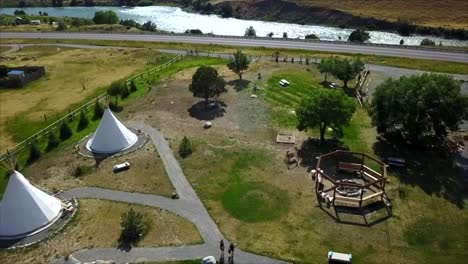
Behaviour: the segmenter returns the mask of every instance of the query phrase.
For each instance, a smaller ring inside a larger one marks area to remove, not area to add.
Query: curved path
[[[401,57],[425,59],[449,61],[468,63],[468,53],[464,52],[453,52],[434,50],[409,48],[407,49],[398,47],[361,45],[351,44],[345,42],[341,43],[337,42],[310,42],[294,40],[279,40],[275,39],[222,37],[216,36],[211,37],[203,36],[177,35],[141,34],[107,33],[90,33],[78,32],[74,33],[68,32],[61,33],[55,32],[1,32],[0,39],[52,39],[97,40],[113,40],[159,42],[167,42],[197,44],[209,44],[250,47],[261,47],[310,50],[347,53],[354,53]]]
[[[180,198],[179,200],[174,200],[159,196],[147,194],[133,193],[90,187],[74,188],[63,193],[64,197],[69,198],[73,197],[80,198],[93,198],[137,204],[161,208],[175,213],[189,220],[195,224],[204,240],[204,244],[200,245],[195,245],[175,247],[143,248],[132,248],[129,252],[114,248],[94,249],[83,249],[72,254],[79,261],[112,260],[120,263],[129,262],[158,261],[183,260],[200,259],[206,256],[211,255],[219,257],[219,241],[224,238],[217,226],[211,217],[186,178],[168,143],[162,134],[156,129],[143,123],[142,121],[135,121],[128,124],[135,128],[140,129],[147,133],[156,147],[170,179]],[[235,263],[244,263],[248,264],[252,263],[265,264],[285,263],[285,262],[246,252],[237,249],[235,255]]]

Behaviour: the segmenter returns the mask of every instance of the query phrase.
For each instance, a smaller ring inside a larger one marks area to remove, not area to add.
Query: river
[[[140,23],[151,21],[155,23],[159,29],[171,32],[181,33],[188,29],[199,29],[204,33],[212,33],[218,35],[224,35],[243,36],[247,27],[253,26],[258,36],[265,36],[272,31],[275,37],[279,38],[283,36],[283,32],[286,32],[289,38],[303,38],[308,34],[316,34],[322,40],[346,40],[353,29],[344,29],[333,27],[309,25],[303,25],[288,23],[270,22],[250,20],[245,20],[233,18],[222,18],[216,15],[204,15],[186,12],[177,7],[159,6],[150,6],[148,7],[64,7],[60,8],[46,7],[36,7],[22,8],[27,14],[36,15],[41,11],[47,12],[49,16],[92,18],[96,11],[109,10],[116,12],[120,19],[132,19]],[[400,40],[404,40],[405,45],[419,45],[424,36],[419,36],[403,37],[397,34],[393,33],[377,31],[370,31],[370,38],[369,42],[373,43],[394,44],[399,44]],[[451,40],[435,37],[428,37],[436,42],[448,46],[468,46],[468,41],[455,40]],[[12,15],[17,8],[1,8],[0,13]]]

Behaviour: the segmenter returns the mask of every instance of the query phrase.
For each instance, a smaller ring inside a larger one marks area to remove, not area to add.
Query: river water
[[[346,40],[353,29],[344,29],[333,27],[309,25],[303,25],[287,23],[270,22],[229,18],[222,18],[216,15],[204,15],[186,12],[177,7],[159,6],[150,6],[148,7],[64,7],[60,8],[46,7],[21,8],[28,14],[37,15],[39,11],[46,12],[51,16],[93,18],[95,11],[110,10],[116,12],[120,19],[132,19],[140,23],[143,23],[150,20],[156,24],[159,29],[171,32],[181,33],[188,29],[199,29],[204,33],[212,33],[218,35],[224,35],[243,36],[247,27],[253,26],[258,36],[265,36],[272,31],[275,37],[282,37],[285,31],[289,38],[303,38],[308,34],[317,34],[321,40]],[[419,45],[424,36],[419,36],[403,37],[394,33],[375,31],[370,31],[370,43],[398,44],[403,38],[405,45]],[[468,41],[452,40],[434,37],[430,37],[434,42],[449,46],[468,46]],[[13,14],[14,10],[19,8],[1,8],[0,14]]]

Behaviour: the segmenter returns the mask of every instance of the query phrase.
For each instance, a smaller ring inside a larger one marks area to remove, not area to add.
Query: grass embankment
[[[455,74],[468,74],[468,64],[464,63],[443,61],[429,60],[409,58],[356,54],[326,52],[320,51],[310,51],[290,49],[280,49],[260,47],[244,47],[243,50],[246,54],[254,56],[265,56],[273,59],[274,52],[280,52],[280,58],[294,56],[297,58],[301,55],[304,59],[308,56],[311,60],[326,57],[338,55],[342,57],[354,57],[358,56],[364,61],[368,63],[405,68],[434,72],[450,73]],[[79,44],[110,46],[163,49],[174,49],[188,51],[190,50],[204,52],[233,53],[238,49],[237,47],[222,45],[213,45],[174,43],[130,41],[112,41],[90,40],[57,40],[35,39],[2,39],[3,44],[12,43],[56,43]]]
[[[152,247],[196,244],[201,243],[202,239],[193,223],[173,213],[164,210],[144,206],[106,201],[87,199],[79,200],[80,204],[79,210],[75,218],[67,228],[61,233],[51,239],[31,247],[23,250],[7,251],[0,251],[0,257],[4,263],[15,263],[19,264],[34,263],[48,263],[57,257],[85,248],[117,248],[118,242],[121,231],[120,223],[122,214],[132,208],[137,212],[144,214],[144,220],[149,226],[149,232],[138,245],[144,247]]]
[[[128,185],[121,179],[110,183],[109,175],[99,171],[84,177],[77,185],[88,185],[105,187],[110,188],[120,188],[131,191],[138,191],[155,193],[167,195],[172,191],[172,187],[167,184],[167,179],[159,179],[160,175],[154,174],[151,178],[160,186],[152,186],[142,178],[144,174],[137,174],[138,177],[130,181]],[[145,95],[148,91],[148,82],[152,85],[156,85],[162,80],[175,73],[184,69],[205,65],[219,64],[226,61],[218,58],[188,57],[180,61],[151,75],[146,76],[136,81],[138,90],[123,101],[119,102],[119,105],[124,106],[138,98]],[[100,120],[92,120],[93,111],[89,111],[88,115],[90,122],[88,127],[76,133],[76,129],[78,122],[78,117],[69,126],[75,131],[71,138],[63,142],[55,149],[46,154],[47,142],[47,137],[37,143],[43,153],[44,164],[40,159],[37,166],[45,168],[53,167],[66,167],[67,163],[62,163],[53,157],[64,155],[63,159],[72,154],[71,147],[84,137],[96,130]],[[15,128],[20,129],[17,135],[15,133],[15,141],[18,142],[27,138],[56,120],[55,118],[49,118],[49,122],[45,123],[41,120],[21,119],[15,118],[8,122],[8,129],[15,132]],[[161,163],[157,164],[149,160],[137,158],[137,163],[142,163],[143,166],[133,174],[147,170],[163,171]],[[4,173],[0,173],[0,199],[8,181],[8,175]],[[29,153],[28,148],[21,153],[17,157],[21,165],[25,167]],[[49,180],[52,188],[56,184],[63,186],[76,186],[77,182],[54,182],[53,178]],[[85,103],[95,95],[85,99],[80,102],[69,106],[71,110]],[[60,176],[66,178],[70,181],[70,174],[73,168],[66,168],[65,174],[61,173]],[[65,115],[67,110],[61,112],[57,111],[55,115],[57,118]],[[94,93],[98,94],[105,91],[106,87],[100,87]],[[43,179],[44,175],[37,174],[37,179]],[[103,164],[106,168],[111,166],[112,161],[108,164]],[[78,160],[68,157],[72,163]],[[23,115],[26,116],[32,112],[24,112]],[[82,165],[88,162],[78,162]],[[122,114],[126,114],[125,109]],[[34,173],[34,169],[30,172]],[[134,155],[141,155],[137,153]]]

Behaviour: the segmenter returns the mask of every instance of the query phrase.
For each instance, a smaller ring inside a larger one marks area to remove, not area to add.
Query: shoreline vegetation
[[[425,25],[404,17],[400,17],[395,21],[388,19],[343,11],[323,5],[317,5],[306,3],[302,3],[305,1],[269,0],[247,1],[238,0],[230,1],[188,0],[165,0],[156,2],[152,0],[86,0],[82,1],[74,0],[56,0],[52,1],[24,0],[19,1],[5,0],[0,6],[3,7],[15,7],[19,8],[30,7],[58,7],[81,6],[150,6],[154,5],[177,6],[188,12],[204,14],[215,14],[225,18],[232,17],[242,19],[253,19],[258,20],[302,24],[333,26],[343,28],[363,28],[367,30],[375,30],[391,32],[396,32],[402,36],[409,36],[415,34],[419,35],[434,36],[450,39],[468,40],[468,31],[464,24],[454,27],[444,24],[445,26],[432,26]]]

